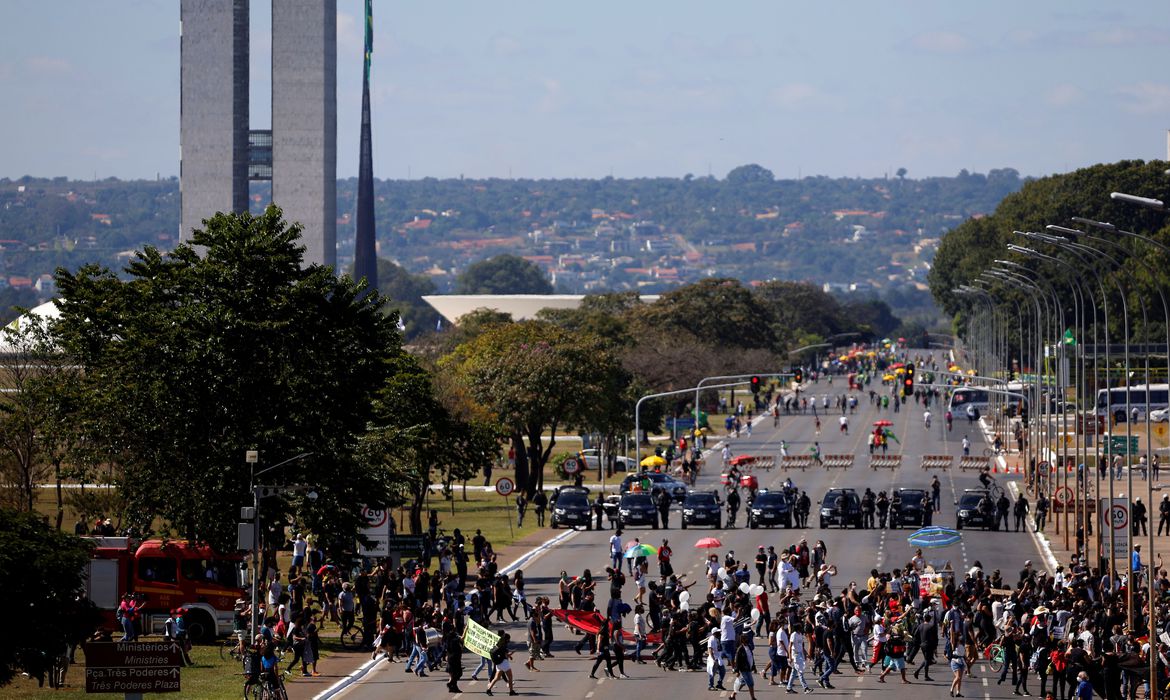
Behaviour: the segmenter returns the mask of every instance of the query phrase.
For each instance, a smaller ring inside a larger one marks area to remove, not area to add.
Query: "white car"
[[[600,450],[594,448],[579,451],[578,456],[583,462],[586,470],[596,470],[599,468]],[[635,463],[633,459],[618,455],[614,457],[615,461],[614,470],[620,472],[637,471]]]
[[[1166,408],[1162,409],[1158,409],[1150,411],[1149,417],[1151,422],[1167,422],[1170,412],[1170,408]]]

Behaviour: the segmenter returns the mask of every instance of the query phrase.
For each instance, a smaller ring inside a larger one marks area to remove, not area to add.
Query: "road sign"
[[[362,510],[362,517],[367,523],[367,528],[379,528],[387,524],[389,513],[387,509],[364,506]]]
[[[496,481],[495,489],[498,494],[505,497],[511,494],[515,489],[515,485],[511,478],[506,477],[502,477]]]
[[[668,429],[687,430],[691,429],[695,427],[695,421],[694,417],[686,417],[684,418],[666,418],[666,424]]]
[[[175,642],[98,642],[87,644],[84,649],[86,660],[86,693],[116,693],[129,694],[171,692],[180,692],[180,675],[181,651]]]
[[[1106,453],[1113,455],[1129,455],[1136,454],[1139,450],[1139,436],[1130,436],[1120,435],[1110,435],[1108,443],[1106,447]]]
[[[1127,562],[1130,551],[1130,535],[1131,531],[1129,510],[1130,504],[1127,498],[1114,498],[1111,503],[1109,498],[1101,498],[1099,511],[1101,523],[1099,523],[1102,546],[1102,557],[1109,551],[1110,540],[1113,540],[1112,556]]]
[[[563,462],[562,467],[565,474],[571,476],[577,474],[581,469],[581,465],[578,459],[574,457],[569,457]]]
[[[1062,506],[1071,502],[1073,498],[1073,492],[1071,488],[1067,486],[1061,486],[1055,490],[1053,498],[1054,501]]]

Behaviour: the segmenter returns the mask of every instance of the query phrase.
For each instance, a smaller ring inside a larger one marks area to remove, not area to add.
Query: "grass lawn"
[[[144,694],[145,698],[181,698],[193,700],[236,700],[242,696],[242,680],[241,669],[231,660],[221,661],[217,646],[195,646],[191,653],[195,666],[181,669],[181,692],[174,693]],[[22,700],[35,698],[78,699],[99,697],[85,694],[84,653],[79,649],[77,653],[77,664],[70,667],[66,680],[69,687],[55,691],[48,688],[38,688],[36,681],[17,676],[11,684],[0,689],[0,696],[8,700]],[[115,697],[119,694],[103,694],[104,697]]]

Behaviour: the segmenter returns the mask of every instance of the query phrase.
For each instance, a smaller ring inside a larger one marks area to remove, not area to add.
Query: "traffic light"
[[[793,370],[793,381],[797,384],[802,384],[804,379],[804,375],[803,368],[798,367]]]
[[[759,376],[752,376],[750,379],[750,384],[751,392],[754,394],[758,393],[761,387],[761,381]]]
[[[903,396],[912,396],[914,392],[914,385],[915,365],[912,363],[908,363],[905,367],[905,372],[903,382]]]

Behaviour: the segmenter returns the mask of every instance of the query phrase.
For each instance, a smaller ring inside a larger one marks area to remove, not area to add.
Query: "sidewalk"
[[[334,651],[320,659],[316,668],[321,676],[310,678],[301,677],[297,668],[297,674],[289,676],[286,680],[286,690],[290,700],[310,700],[353,672],[356,668],[370,659],[370,652],[356,652]],[[500,561],[506,566],[531,550],[543,544],[552,537],[566,531],[554,531],[548,528],[542,528],[531,533],[498,551]],[[332,624],[322,633],[325,638],[335,637],[338,631],[336,624]],[[474,581],[475,573],[473,569],[469,573],[470,581]]]

